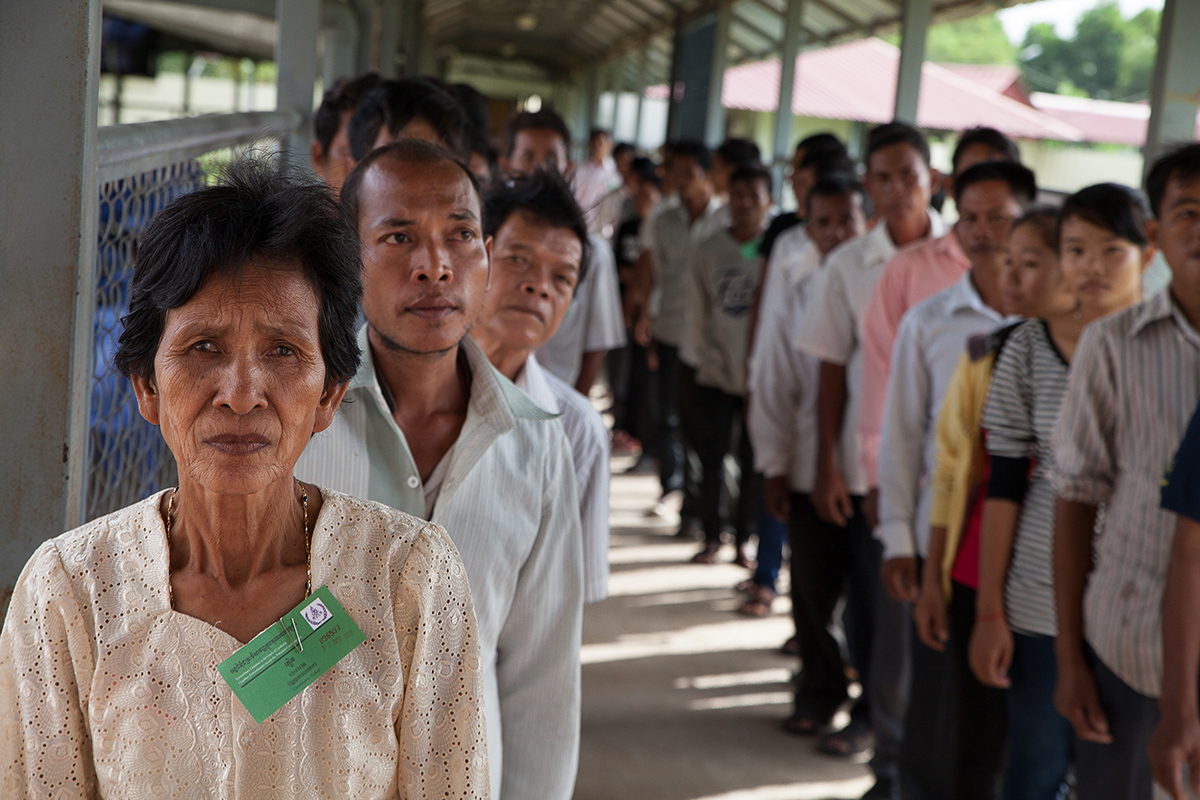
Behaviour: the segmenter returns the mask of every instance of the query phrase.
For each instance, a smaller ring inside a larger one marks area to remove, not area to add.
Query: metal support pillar
[[[623,58],[618,58],[608,64],[608,73],[607,86],[612,98],[612,114],[607,127],[612,138],[616,140],[618,127],[621,120],[620,105],[620,100],[624,89]]]
[[[317,43],[321,17],[320,0],[277,0],[276,7],[277,33],[275,60],[277,67],[277,106],[279,110],[299,112],[303,124],[287,138],[287,159],[292,165],[305,169],[310,168],[309,153],[316,73]]]
[[[1166,0],[1162,13],[1157,56],[1151,93],[1151,112],[1144,151],[1146,169],[1172,145],[1195,141],[1197,108],[1200,97],[1200,63],[1192,49],[1200,31],[1200,4],[1190,0]]]
[[[682,134],[682,121],[680,113],[680,102],[682,98],[677,94],[682,81],[683,69],[682,65],[685,35],[682,23],[677,21],[673,29],[671,61],[668,86],[667,141],[678,140]]]
[[[0,370],[0,406],[4,411],[0,466],[0,507],[6,522],[0,530],[0,613],[4,613],[18,574],[38,544],[83,522],[92,368],[97,223],[96,142],[101,40],[101,0],[6,0],[0,4],[0,73],[13,78],[0,83],[0,141],[6,142],[6,155],[0,162],[0,242]]]
[[[324,3],[322,33],[324,45],[323,50],[322,79],[323,88],[328,90],[337,80],[352,78],[359,74],[358,65],[361,29],[358,16],[351,7],[333,3]]]
[[[732,2],[723,2],[718,6],[712,43],[711,66],[708,79],[704,137],[707,146],[716,148],[723,140],[725,131],[725,115],[722,100],[724,72],[726,68],[730,26],[732,18]]]
[[[637,148],[641,148],[641,132],[645,94],[649,81],[649,44],[640,51],[638,58],[638,76],[636,84],[637,97],[634,120],[634,134],[632,144]]]
[[[781,48],[781,72],[777,107],[774,119],[772,172],[774,177],[774,188],[775,198],[778,203],[782,196],[785,167],[791,153],[792,108],[797,60],[805,37],[802,25],[802,16],[805,0],[788,0],[785,15],[784,37]]]
[[[917,125],[917,116],[921,77],[925,54],[926,35],[932,18],[934,0],[905,0],[901,42],[901,49],[894,108],[894,119],[913,125]]]
[[[592,129],[598,126],[599,108],[599,101],[601,93],[601,81],[600,68],[593,68],[587,75],[585,81],[587,102],[586,107],[584,136],[577,145],[586,143],[586,139]]]

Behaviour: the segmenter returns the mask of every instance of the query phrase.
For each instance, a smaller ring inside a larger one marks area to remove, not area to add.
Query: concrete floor
[[[657,499],[657,481],[652,477],[615,476],[613,482],[610,598],[585,609],[583,636],[583,707],[582,748],[575,800],[804,800],[859,797],[872,783],[865,765],[818,755],[811,740],[786,734],[779,728],[790,709],[789,679],[798,662],[777,650],[793,631],[786,599],[777,600],[771,616],[752,620],[733,613],[739,600],[731,588],[748,574],[730,563],[732,547],[725,547],[720,565],[688,564],[698,545],[673,538],[678,519],[647,518],[644,513]]]

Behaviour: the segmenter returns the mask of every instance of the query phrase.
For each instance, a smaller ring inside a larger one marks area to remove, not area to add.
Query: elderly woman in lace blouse
[[[133,381],[141,414],[160,429],[179,466],[179,485],[47,542],[34,554],[19,579],[0,638],[0,797],[216,797],[472,798],[488,796],[480,663],[474,612],[462,563],[445,530],[387,507],[301,483],[291,473],[310,436],[328,427],[359,360],[354,327],[361,290],[357,241],[324,188],[281,175],[272,164],[245,161],[232,168],[222,185],[201,189],[176,200],[151,221],[141,244],[116,365]],[[259,725],[217,670],[219,665],[320,587],[327,585],[366,640]]]

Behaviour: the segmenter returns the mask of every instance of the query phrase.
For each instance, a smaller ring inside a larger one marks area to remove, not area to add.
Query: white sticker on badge
[[[316,599],[301,611],[301,615],[314,631],[330,619],[332,615],[324,604],[320,599]]]

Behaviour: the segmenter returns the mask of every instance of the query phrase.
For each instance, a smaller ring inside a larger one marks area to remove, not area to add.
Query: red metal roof
[[[1144,146],[1150,114],[1150,106],[1145,103],[1126,103],[1043,93],[1032,93],[1031,103],[1042,112],[1057,119],[1080,129],[1084,141],[1123,144],[1139,147]],[[1200,138],[1200,114],[1198,114],[1196,135]]]
[[[867,38],[828,48],[805,52],[798,57],[792,111],[798,116],[880,123],[892,120],[900,50],[877,38]],[[926,62],[923,66],[917,123],[923,128],[937,130],[960,130],[980,125],[993,127],[1013,137],[1077,141],[1084,137],[1076,127],[1015,100],[937,64]],[[772,112],[776,108],[780,75],[780,61],[770,60],[737,66],[725,71],[722,100],[726,108]]]

